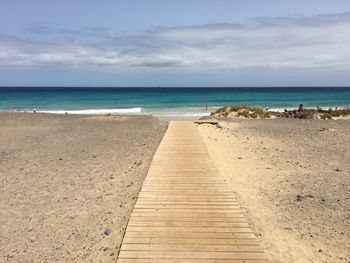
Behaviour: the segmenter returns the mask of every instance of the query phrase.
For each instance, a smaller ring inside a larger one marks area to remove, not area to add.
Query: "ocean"
[[[342,108],[350,106],[350,88],[338,87],[306,88],[297,88],[293,87],[285,88],[96,88],[45,88],[41,87],[21,88],[13,87],[9,88],[1,87],[0,92],[0,111],[33,111],[34,107],[39,112],[78,114],[149,114],[161,117],[185,117],[204,116],[225,105],[244,105],[282,111],[284,108],[290,109],[297,108],[301,102],[306,108],[314,108],[318,105],[323,108],[336,107]]]

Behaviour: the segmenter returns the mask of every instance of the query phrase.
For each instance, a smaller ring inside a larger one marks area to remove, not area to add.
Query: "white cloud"
[[[103,27],[100,35],[98,28],[93,29],[93,34],[101,38],[93,43],[85,43],[77,38],[72,42],[65,42],[49,43],[6,36],[0,36],[0,67],[34,67],[52,65],[67,67],[67,66],[87,68],[99,67],[117,71],[121,69],[137,68],[158,69],[170,69],[207,70],[224,69],[228,70],[254,68],[302,69],[309,68],[350,69],[350,13],[345,14],[327,15],[308,17],[268,19],[264,18],[251,25],[221,24],[182,27],[174,28],[160,28],[149,31],[139,36],[125,36],[111,38]]]

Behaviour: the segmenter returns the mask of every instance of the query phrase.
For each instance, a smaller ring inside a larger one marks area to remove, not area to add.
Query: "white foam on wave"
[[[208,116],[212,113],[208,112],[203,113],[191,112],[187,112],[185,113],[181,112],[179,113],[154,113],[155,116],[173,117],[182,117],[180,116],[189,117],[197,117]]]
[[[201,117],[205,116],[210,115],[211,111],[203,111],[203,108],[195,107],[184,107],[182,108],[178,108],[174,109],[174,108],[153,109],[145,109],[143,113],[153,115],[159,117]]]
[[[94,115],[113,114],[132,114],[141,113],[142,109],[143,108],[137,107],[136,108],[116,109],[96,109],[76,110],[42,110],[36,111],[42,113],[62,114],[83,114]]]

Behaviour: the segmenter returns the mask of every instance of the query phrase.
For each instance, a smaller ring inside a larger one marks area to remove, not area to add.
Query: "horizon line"
[[[349,86],[318,86],[314,85],[306,86],[82,86],[68,86],[70,85],[62,86],[56,86],[38,85],[32,86],[0,86],[0,89],[5,88],[121,88],[119,89],[127,88],[136,89],[140,88],[159,89],[177,89],[181,88],[186,89],[186,88],[191,89],[213,89],[218,88],[225,89],[231,89],[235,88],[239,89],[262,88],[350,88],[350,84]]]

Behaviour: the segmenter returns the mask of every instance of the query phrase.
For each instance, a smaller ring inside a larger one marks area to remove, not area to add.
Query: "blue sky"
[[[203,0],[199,1],[137,0],[118,1],[66,0],[1,0],[0,5],[0,86],[194,86],[350,86],[350,0],[295,0],[291,1],[269,0],[235,0]]]

